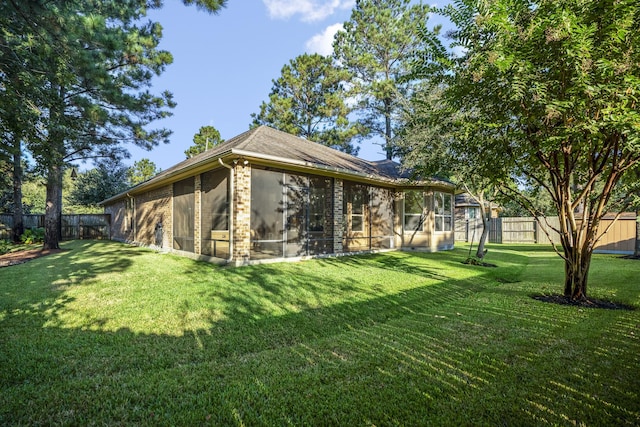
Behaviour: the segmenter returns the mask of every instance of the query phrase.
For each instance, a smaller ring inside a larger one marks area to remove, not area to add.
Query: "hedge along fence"
[[[560,235],[552,229],[559,229],[559,217],[539,218],[538,222],[535,217],[503,217],[499,218],[492,218],[490,222],[489,243],[531,243],[550,244],[549,236],[554,244],[560,244]],[[607,231],[600,239],[596,245],[595,252],[601,253],[634,254],[636,231],[636,213],[623,213],[612,226],[615,215],[605,215],[599,227],[600,233]],[[456,240],[472,241],[478,242],[482,231],[482,220],[473,218],[468,226],[457,224],[456,229],[460,229],[461,233],[456,233]]]
[[[61,233],[63,240],[84,239],[110,239],[111,233],[110,227],[111,221],[110,214],[63,214],[61,219],[62,223]],[[12,240],[13,216],[9,214],[0,214],[0,240]],[[23,215],[23,219],[24,229],[34,229],[44,227],[44,215]]]

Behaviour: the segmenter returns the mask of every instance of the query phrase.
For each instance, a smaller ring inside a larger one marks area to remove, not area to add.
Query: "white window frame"
[[[434,212],[435,216],[434,221],[434,232],[440,233],[451,232],[453,229],[453,214],[454,206],[453,195],[449,193],[439,192],[434,192]],[[445,205],[445,199],[449,198],[449,210],[446,212]]]
[[[424,198],[424,192],[420,190],[407,190],[404,192],[403,203],[403,229],[405,233],[410,232],[420,232],[424,231],[424,224],[425,222],[424,218],[425,212],[424,205],[425,207]],[[407,195],[409,193],[415,193],[422,197],[422,211],[419,213],[407,213],[406,205]],[[419,228],[415,229],[407,228],[407,217],[418,217]]]

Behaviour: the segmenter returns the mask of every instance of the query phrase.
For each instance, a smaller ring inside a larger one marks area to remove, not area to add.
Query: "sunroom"
[[[204,153],[186,160],[145,182],[103,202],[106,213],[112,214],[113,239],[150,246],[196,258],[239,265],[271,261],[399,249],[433,251],[453,248],[453,184],[441,180],[413,181],[401,175],[397,164],[388,161],[370,162],[270,128],[263,126],[240,135]]]

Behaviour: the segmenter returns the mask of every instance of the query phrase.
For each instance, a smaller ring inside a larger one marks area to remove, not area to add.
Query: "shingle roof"
[[[400,165],[390,160],[371,162],[331,148],[266,126],[261,126],[243,133],[204,152],[183,161],[170,168],[163,171],[151,179],[134,187],[126,192],[131,192],[151,186],[180,173],[197,167],[204,164],[216,162],[219,158],[232,156],[273,161],[286,165],[303,166],[307,168],[323,170],[341,174],[364,177],[375,180],[384,181],[390,181],[407,178],[400,170]],[[123,193],[102,202],[103,203],[120,198],[127,193]]]

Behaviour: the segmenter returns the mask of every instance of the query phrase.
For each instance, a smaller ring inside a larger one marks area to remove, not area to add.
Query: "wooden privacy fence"
[[[110,239],[110,228],[111,220],[109,214],[64,214],[61,219],[62,225],[61,232],[63,240],[84,239]],[[13,215],[0,214],[0,240],[8,240],[12,239]],[[23,219],[24,229],[34,229],[44,227],[44,215],[23,215]]]
[[[540,218],[538,222],[534,217],[503,217],[490,219],[489,243],[521,243],[560,244],[559,234],[552,229],[559,229],[559,217]],[[614,215],[606,215],[599,226],[600,234],[609,228],[607,232],[601,237],[596,246],[595,251],[601,253],[609,253],[632,254],[634,250],[636,230],[636,213],[625,213],[612,225]],[[456,241],[478,241],[482,232],[482,220],[467,220],[461,224],[456,224]]]

